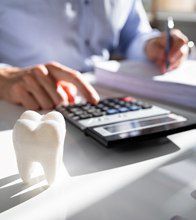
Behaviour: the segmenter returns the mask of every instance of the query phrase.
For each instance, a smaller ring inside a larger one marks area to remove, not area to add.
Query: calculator
[[[112,147],[122,145],[126,145],[134,141],[156,137],[164,136],[170,134],[180,131],[186,130],[187,124],[187,118],[183,116],[170,111],[170,110],[135,99],[134,97],[129,96],[127,97],[108,98],[102,100],[96,105],[88,103],[84,103],[66,106],[60,105],[62,106],[57,107],[57,110],[62,113],[66,120],[73,124],[86,134],[102,144],[106,147]]]

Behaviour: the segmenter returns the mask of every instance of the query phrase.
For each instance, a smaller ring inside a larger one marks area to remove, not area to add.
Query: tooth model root
[[[22,114],[20,118],[16,123],[13,130],[13,143],[16,154],[17,161],[19,173],[22,180],[26,183],[30,183],[34,162],[39,162],[44,170],[45,176],[49,185],[50,185],[54,182],[58,172],[57,172],[63,164],[63,149],[65,134],[66,133],[65,124],[63,116],[59,113],[54,111],[47,114],[43,116],[33,111],[27,111]]]
[[[31,178],[32,165],[33,165],[32,163],[27,161],[24,159],[23,158],[21,163],[21,161],[16,162],[18,163],[18,168],[21,178],[22,179],[24,183],[28,183]]]
[[[47,180],[49,185],[50,185],[54,182],[56,174],[56,170],[58,169],[58,165],[57,165],[56,161],[50,161],[49,163],[49,161],[47,162],[46,162],[42,164],[45,174],[45,176]],[[50,163],[52,162],[53,163],[53,167],[50,166]]]

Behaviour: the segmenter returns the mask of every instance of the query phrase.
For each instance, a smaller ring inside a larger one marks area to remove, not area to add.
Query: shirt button
[[[88,39],[85,40],[85,45],[88,46],[90,45],[90,40]]]

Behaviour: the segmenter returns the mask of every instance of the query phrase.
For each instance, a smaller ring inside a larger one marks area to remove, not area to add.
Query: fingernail
[[[96,104],[98,104],[100,100],[100,98],[98,94],[97,95],[93,97],[93,102]]]

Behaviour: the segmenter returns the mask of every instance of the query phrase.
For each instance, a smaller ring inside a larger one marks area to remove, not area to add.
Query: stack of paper
[[[161,74],[159,70],[155,65],[147,63],[136,62],[126,61],[121,62],[113,61],[98,63],[95,68],[96,79],[98,84],[100,84],[128,92],[145,97],[173,103],[182,105],[188,107],[196,108],[196,61],[187,61],[177,69],[173,71],[163,74]]]

